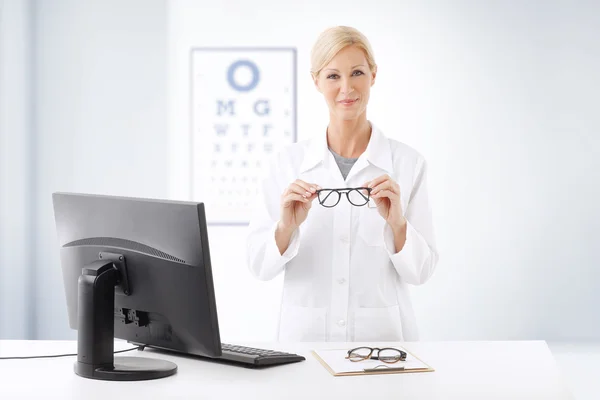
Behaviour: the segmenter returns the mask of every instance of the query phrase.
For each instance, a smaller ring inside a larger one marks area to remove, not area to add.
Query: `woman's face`
[[[366,112],[371,87],[375,81],[376,71],[371,71],[364,53],[360,48],[352,45],[341,50],[321,72],[314,80],[316,87],[324,96],[330,111],[330,116],[345,120],[355,119]]]

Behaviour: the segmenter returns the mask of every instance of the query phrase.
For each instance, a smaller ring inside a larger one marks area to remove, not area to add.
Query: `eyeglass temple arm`
[[[331,190],[325,197],[322,201],[320,199],[321,203],[324,203],[327,199],[333,192],[333,190]]]
[[[369,197],[365,197],[365,195],[360,191],[362,190],[358,190],[361,188],[357,189],[356,189],[359,194],[366,200],[368,201],[369,199]],[[368,190],[367,191],[370,195],[370,190]]]

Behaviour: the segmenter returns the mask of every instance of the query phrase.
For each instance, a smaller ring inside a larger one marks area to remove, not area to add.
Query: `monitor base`
[[[158,379],[170,376],[176,373],[177,369],[177,365],[169,361],[151,358],[135,357],[114,357],[114,365],[102,366],[76,362],[74,368],[76,374],[86,378],[117,381],[132,381]]]

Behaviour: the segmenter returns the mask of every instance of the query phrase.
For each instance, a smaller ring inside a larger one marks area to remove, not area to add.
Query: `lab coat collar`
[[[393,170],[392,156],[389,141],[380,130],[374,124],[369,121],[372,128],[371,136],[366,150],[360,157],[357,163],[362,159],[367,161],[372,164],[391,174]],[[325,164],[329,156],[329,150],[327,145],[326,134],[321,134],[316,137],[310,139],[305,156],[302,163],[300,172],[306,172],[321,163]]]

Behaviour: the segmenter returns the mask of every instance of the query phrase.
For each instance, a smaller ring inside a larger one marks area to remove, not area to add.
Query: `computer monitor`
[[[146,199],[71,193],[53,193],[53,202],[63,279],[70,327],[78,330],[78,351],[75,373],[88,378],[111,380],[136,380],[161,378],[174,374],[178,368],[175,364],[164,360],[138,357],[114,357],[114,337],[135,343],[202,356],[221,357],[221,345],[203,203]]]

